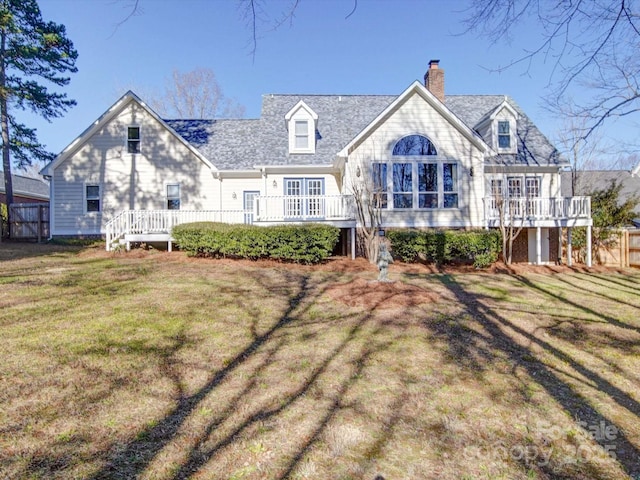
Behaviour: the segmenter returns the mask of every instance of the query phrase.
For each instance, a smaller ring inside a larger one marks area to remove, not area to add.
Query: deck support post
[[[570,226],[567,231],[567,265],[571,267],[572,265],[572,229]]]
[[[541,227],[536,227],[536,251],[535,264],[540,266],[541,262]]]
[[[592,228],[589,224],[589,226],[587,226],[586,247],[586,252],[587,256],[586,260],[587,264],[587,268],[592,266]]]
[[[352,260],[355,260],[356,256],[356,231],[355,227],[351,227],[350,231],[351,241],[351,256]]]

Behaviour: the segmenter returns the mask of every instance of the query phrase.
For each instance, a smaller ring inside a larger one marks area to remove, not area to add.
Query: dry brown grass
[[[557,478],[620,479],[640,475],[640,273],[634,272],[467,274],[428,274],[418,269],[392,266],[391,277],[403,283],[377,289],[374,296],[362,291],[357,303],[338,293],[349,285],[357,289],[377,275],[370,267],[352,268],[339,261],[336,269],[189,259],[179,254],[138,251],[111,255],[97,249],[25,246],[1,244],[0,249],[0,327],[4,341],[0,355],[0,478],[165,479],[373,479],[378,475],[386,479]],[[591,439],[590,429],[606,427]]]

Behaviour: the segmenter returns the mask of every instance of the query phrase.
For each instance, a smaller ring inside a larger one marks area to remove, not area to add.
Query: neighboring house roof
[[[572,171],[566,171],[561,173],[561,190],[562,196],[587,195],[594,191],[607,189],[614,181],[622,185],[619,196],[619,201],[623,202],[634,196],[640,198],[640,176],[632,171],[624,170],[583,170],[576,172],[576,186],[575,191],[572,187]],[[640,222],[640,204],[634,208]]]
[[[337,154],[351,142],[384,111],[400,98],[395,95],[302,95],[268,94],[263,96],[261,119],[243,120],[164,120],[167,124],[196,148],[220,170],[250,169],[257,165],[325,165],[333,163]],[[517,132],[519,143],[519,153],[511,155],[501,154],[488,157],[488,162],[505,165],[560,166],[565,164],[553,146],[512,99],[503,95],[450,95],[445,97],[445,107],[470,131],[483,119],[506,101],[518,113]],[[315,154],[289,154],[289,140],[285,116],[301,100],[318,115]],[[413,83],[405,92],[415,87]]]
[[[13,196],[19,196],[43,200],[49,200],[49,184],[40,179],[32,178],[19,175],[12,175]],[[5,188],[5,181],[4,172],[0,172],[0,193],[6,193]]]

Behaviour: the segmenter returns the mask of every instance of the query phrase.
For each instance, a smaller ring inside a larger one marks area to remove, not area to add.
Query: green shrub
[[[470,231],[442,230],[392,230],[387,232],[387,237],[391,240],[393,254],[404,262],[411,263],[419,260],[437,264],[466,263],[472,264],[477,268],[486,268],[497,260],[501,248],[500,233],[496,230],[474,230]]]
[[[327,259],[332,253],[338,241],[339,229],[335,227],[317,224],[299,225],[280,225],[265,227],[260,227],[249,225],[205,222],[178,225],[172,229],[172,235],[180,249],[192,256],[226,257],[252,259],[268,258],[299,263],[318,263]]]
[[[6,239],[9,235],[8,213],[6,204],[0,204],[0,235]]]

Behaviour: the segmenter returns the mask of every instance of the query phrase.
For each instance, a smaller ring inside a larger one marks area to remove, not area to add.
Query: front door
[[[261,193],[258,191],[243,191],[243,196],[244,224],[252,224],[254,219],[254,214],[255,198]]]

